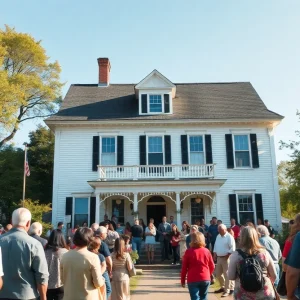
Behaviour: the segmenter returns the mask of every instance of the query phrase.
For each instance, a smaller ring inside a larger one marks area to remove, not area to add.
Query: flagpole
[[[25,148],[24,163],[24,167],[23,182],[23,193],[22,202],[22,206],[24,206],[25,195],[26,185],[26,166],[27,150],[27,145],[25,142],[24,146],[25,144]]]

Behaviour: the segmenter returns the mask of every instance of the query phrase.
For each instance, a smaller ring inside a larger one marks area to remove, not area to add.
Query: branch
[[[20,123],[27,120],[37,118],[43,118],[52,116],[54,114],[50,114],[46,115],[41,115],[30,117],[28,117],[19,121],[19,123]]]

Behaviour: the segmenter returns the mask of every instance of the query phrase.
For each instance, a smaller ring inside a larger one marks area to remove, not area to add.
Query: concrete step
[[[160,262],[159,262],[156,264],[146,264],[140,263],[142,264],[135,265],[135,268],[145,270],[158,270],[162,269],[165,270],[169,270],[173,269],[177,271],[178,272],[180,272],[181,268],[181,265],[175,266],[177,265],[172,265],[171,262],[168,261],[168,263]]]

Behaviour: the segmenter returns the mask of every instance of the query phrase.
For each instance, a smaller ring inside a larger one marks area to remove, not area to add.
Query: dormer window
[[[169,113],[171,112],[170,101],[170,94],[154,94],[148,93],[150,94],[141,94],[141,113],[144,114],[156,114]]]

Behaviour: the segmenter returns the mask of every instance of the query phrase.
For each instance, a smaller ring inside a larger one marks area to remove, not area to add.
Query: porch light
[[[116,199],[116,204],[119,205],[121,204],[121,200],[119,198],[117,201]]]
[[[199,204],[200,202],[201,204],[202,199],[198,197],[195,199],[195,202]]]

